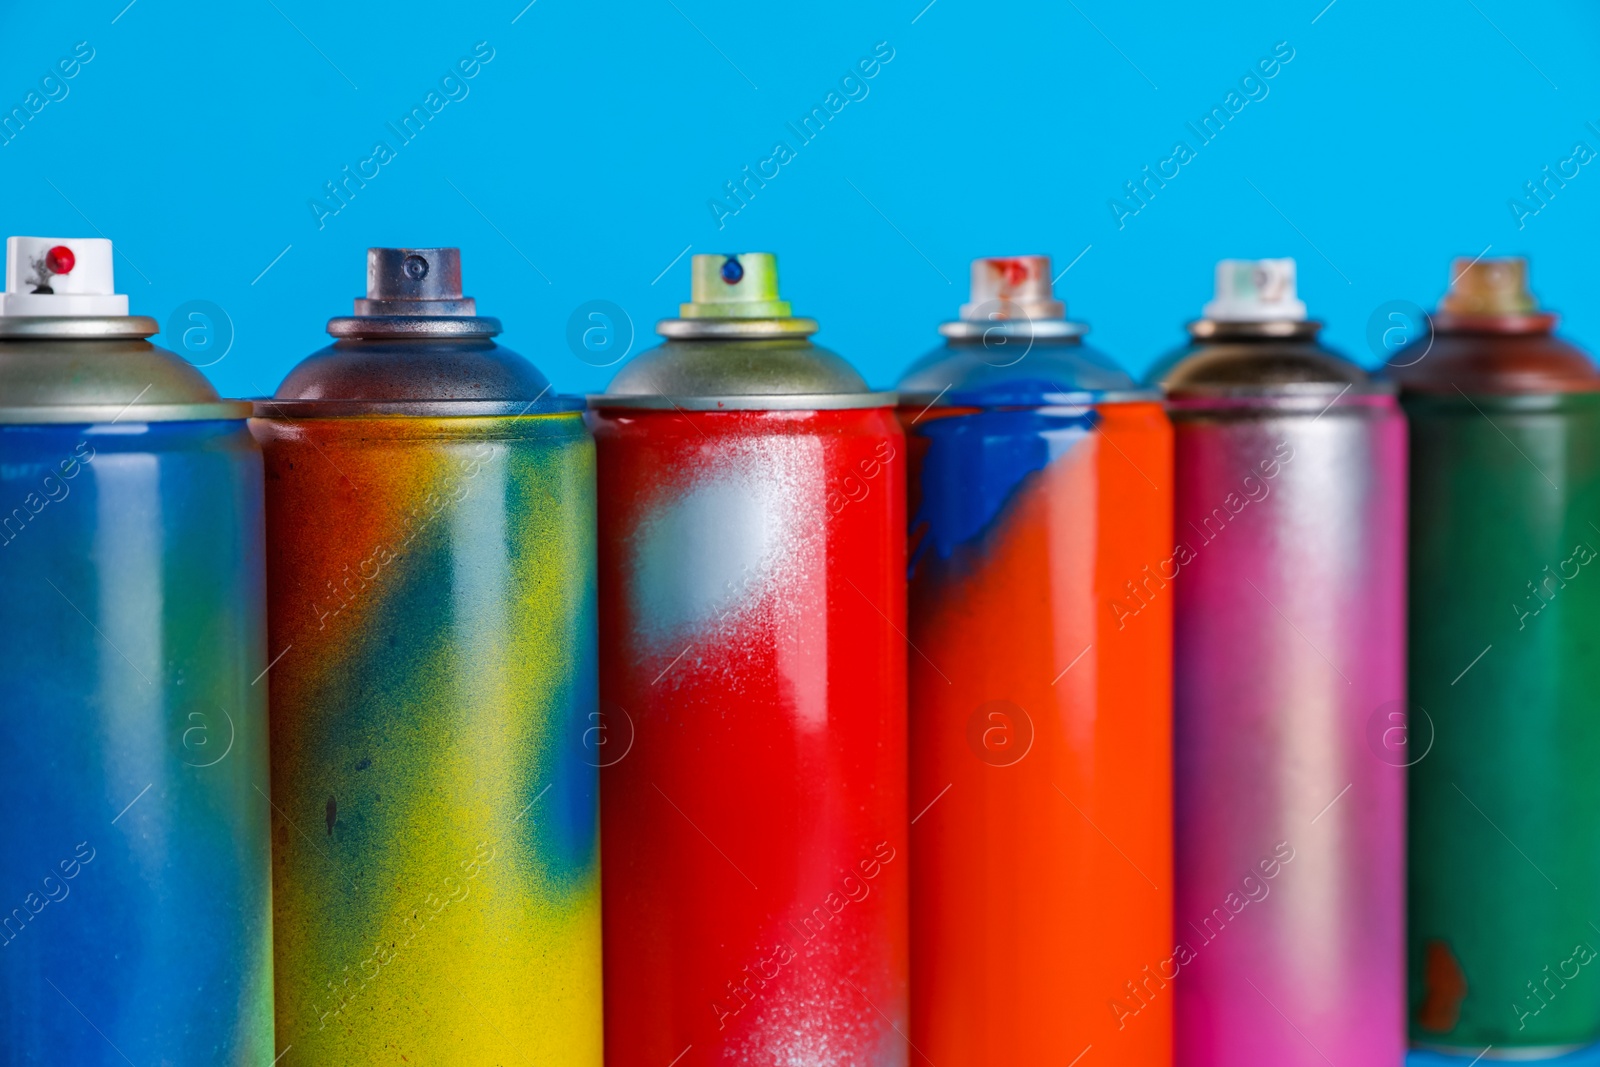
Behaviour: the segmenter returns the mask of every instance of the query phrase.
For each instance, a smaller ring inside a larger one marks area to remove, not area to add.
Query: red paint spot
[[[75,255],[68,247],[61,245],[50,248],[46,254],[46,265],[53,274],[63,275],[71,272],[75,265]]]
[[[1468,990],[1466,979],[1449,947],[1444,941],[1434,940],[1426,943],[1423,978],[1425,997],[1417,1012],[1417,1023],[1422,1029],[1437,1033],[1447,1033],[1455,1028],[1459,1020],[1460,1006]]]
[[[988,261],[992,269],[1001,275],[1006,285],[1013,288],[1019,286],[1028,279],[1030,271],[1027,263],[1021,259],[1013,258],[996,258]]]

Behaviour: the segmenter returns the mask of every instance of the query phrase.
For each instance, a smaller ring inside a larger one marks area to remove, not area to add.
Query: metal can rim
[[[789,411],[891,408],[897,405],[897,394],[892,391],[876,392],[815,394],[760,394],[686,397],[670,397],[660,394],[628,395],[590,394],[587,399],[590,410],[616,409],[708,411],[744,411],[777,410]]]
[[[1553,332],[1560,318],[1555,312],[1541,310],[1514,314],[1460,314],[1440,309],[1432,313],[1429,318],[1434,334],[1533,334]]]
[[[1091,330],[1087,323],[1058,319],[1046,319],[1036,320],[1024,319],[985,321],[961,320],[948,321],[939,325],[938,331],[941,336],[951,339],[974,339],[994,335],[1049,339],[1081,338]]]
[[[583,400],[575,397],[556,397],[532,402],[511,400],[368,400],[330,399],[322,400],[257,398],[249,402],[252,417],[260,419],[307,419],[397,416],[445,418],[456,417],[515,417],[572,413],[584,410]]]
[[[914,392],[900,391],[898,395],[900,406],[915,406],[989,409],[1008,408],[1041,408],[1065,406],[1090,406],[1113,403],[1160,402],[1164,399],[1158,388],[1151,388],[1125,390],[1072,390],[1034,394],[1037,398],[1025,403],[1007,399],[985,400],[967,393],[952,393],[948,390],[937,394],[922,390]]]
[[[672,339],[716,338],[721,339],[773,339],[806,337],[817,333],[820,327],[816,319],[805,317],[739,319],[735,318],[667,319],[657,322],[656,331],[659,335]]]
[[[56,405],[14,406],[0,407],[0,425],[41,425],[173,422],[186,422],[248,419],[251,414],[251,404],[244,401],[220,401],[200,404]]]
[[[1349,397],[1351,401],[1363,398],[1395,397],[1399,392],[1396,383],[1381,379],[1370,379],[1365,382],[1312,382],[1190,387],[1167,393],[1166,401],[1169,406],[1203,407],[1236,404],[1250,405],[1279,402],[1291,404],[1303,402],[1310,403],[1321,401],[1331,404]]]
[[[1600,396],[1600,388],[1589,389],[1542,390],[1534,392],[1510,391],[1452,391],[1401,387],[1400,396],[1403,404],[1439,408],[1456,406],[1465,407],[1490,407],[1501,410],[1522,411],[1554,410],[1566,403],[1592,402]]]
[[[1319,414],[1336,409],[1376,409],[1400,411],[1394,392],[1372,391],[1372,392],[1329,394],[1239,393],[1195,395],[1168,398],[1165,405],[1170,417],[1177,418],[1227,412],[1273,412],[1285,414]]]
[[[489,316],[396,316],[343,316],[331,318],[327,325],[327,333],[339,339],[398,339],[440,337],[461,338],[486,338],[496,336],[503,331],[500,319]]]
[[[1318,319],[1253,321],[1215,320],[1202,318],[1186,324],[1186,331],[1197,340],[1223,341],[1241,339],[1308,339],[1316,336],[1324,324]]]
[[[43,339],[69,339],[142,340],[160,333],[160,327],[154,318],[147,316],[0,316],[0,338]]]

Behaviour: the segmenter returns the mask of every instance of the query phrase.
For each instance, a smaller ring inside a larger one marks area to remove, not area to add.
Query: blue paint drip
[[[910,525],[916,547],[910,563],[911,571],[930,550],[941,560],[948,560],[960,546],[984,534],[1028,476],[1043,469],[1095,430],[1100,418],[1090,409],[1077,414],[1031,408],[991,410],[930,420],[913,431],[929,441],[920,472],[921,504]]]
[[[598,722],[597,665],[592,583],[583,615],[585,637],[572,674],[553,713],[558,722],[550,747],[540,754],[552,773],[552,789],[535,811],[538,828],[537,853],[545,859],[549,874],[565,889],[579,892],[593,878],[598,856],[598,767],[594,764],[602,758],[599,744],[585,745],[586,732]]]

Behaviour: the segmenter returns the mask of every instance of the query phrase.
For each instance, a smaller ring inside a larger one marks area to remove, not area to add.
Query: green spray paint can
[[[1553,335],[1556,316],[1540,311],[1526,287],[1525,260],[1456,261],[1453,282],[1428,335],[1392,358],[1411,428],[1410,708],[1376,709],[1367,729],[1374,753],[1410,767],[1408,952],[1411,1038],[1415,1045],[1489,1058],[1535,1059],[1559,1054],[1600,1039],[1600,685],[1600,375],[1587,355]]]

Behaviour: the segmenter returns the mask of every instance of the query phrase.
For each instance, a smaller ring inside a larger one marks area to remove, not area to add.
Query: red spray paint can
[[[657,328],[667,343],[635,359],[590,406],[598,452],[602,727],[607,735],[601,789],[607,1060],[611,1067],[657,1067],[734,1062],[902,1065],[908,1062],[905,657],[904,441],[888,394],[874,394],[844,360],[807,340],[818,327],[778,299],[774,256],[694,256],[692,302]]]

